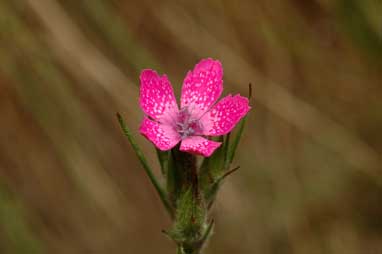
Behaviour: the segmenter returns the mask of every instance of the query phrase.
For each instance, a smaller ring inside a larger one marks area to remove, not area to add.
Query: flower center
[[[189,108],[182,108],[179,112],[175,125],[176,130],[180,135],[182,139],[195,135],[200,135],[202,131],[202,126],[199,120],[197,119],[192,119],[191,115],[188,109]]]

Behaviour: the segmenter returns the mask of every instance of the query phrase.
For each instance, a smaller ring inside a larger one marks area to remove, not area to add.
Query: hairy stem
[[[177,250],[177,254],[201,254],[200,249],[201,248],[185,248],[184,246],[180,245],[178,245]]]

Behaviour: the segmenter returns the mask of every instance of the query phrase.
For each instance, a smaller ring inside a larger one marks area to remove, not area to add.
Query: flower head
[[[240,120],[246,115],[250,108],[248,99],[239,95],[229,95],[220,100],[218,103],[214,104],[221,95],[223,88],[223,71],[221,63],[219,61],[208,58],[200,61],[195,67],[193,71],[189,71],[184,80],[181,93],[180,108],[178,106],[175,98],[173,89],[166,75],[159,76],[155,71],[149,69],[143,70],[140,76],[141,87],[140,88],[140,105],[145,115],[140,127],[140,132],[159,149],[164,151],[171,149],[180,142],[180,150],[182,151],[209,157],[222,143],[207,139],[206,136],[217,136],[224,135],[230,132]]]

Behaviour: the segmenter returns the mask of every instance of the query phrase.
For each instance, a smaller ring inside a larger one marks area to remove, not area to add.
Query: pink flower
[[[173,89],[166,75],[160,76],[154,71],[149,69],[143,70],[140,76],[141,87],[140,88],[140,106],[146,115],[143,120],[140,127],[140,132],[158,148],[163,151],[171,149],[180,142],[180,150],[186,152],[200,155],[208,157],[222,144],[208,139],[204,136],[217,136],[224,135],[230,132],[239,121],[246,115],[250,108],[248,99],[239,95],[228,95],[214,105],[221,94],[223,89],[223,83],[222,79],[223,73],[222,65],[219,61],[208,58],[200,61],[195,67],[193,71],[189,71],[184,80],[182,89],[179,110],[174,94]]]

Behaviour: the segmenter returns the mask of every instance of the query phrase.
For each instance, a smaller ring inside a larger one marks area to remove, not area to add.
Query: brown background
[[[1,0],[0,5],[0,253],[30,254],[51,253],[64,254],[175,253],[174,246],[160,231],[171,225],[154,191],[117,124],[114,113],[120,111],[136,134],[142,115],[138,103],[138,78],[141,68],[152,68],[168,75],[178,94],[186,72],[202,58],[211,57],[221,60],[224,67],[225,93],[246,93],[249,81],[253,84],[255,101],[235,163],[242,168],[225,183],[215,210],[216,230],[206,254],[299,253],[371,254],[382,253],[382,177],[381,173],[382,125],[382,0],[308,0],[207,1],[49,0]],[[137,135],[138,141],[157,169],[154,150],[148,142]]]

